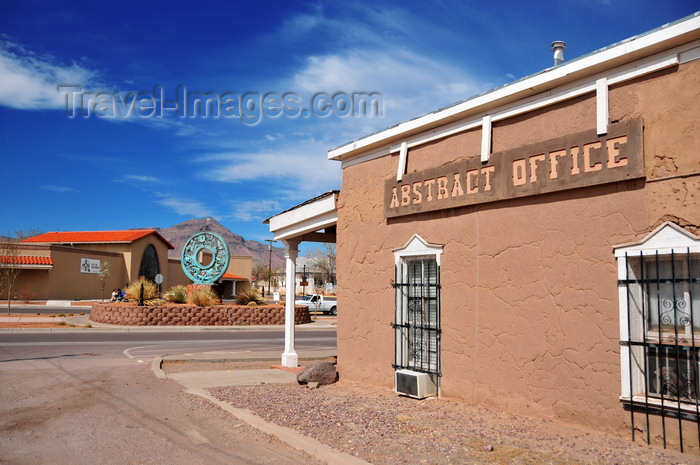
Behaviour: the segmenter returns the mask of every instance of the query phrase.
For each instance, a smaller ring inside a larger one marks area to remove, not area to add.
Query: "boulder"
[[[339,379],[339,375],[334,362],[325,361],[321,361],[308,366],[297,375],[297,382],[300,384],[317,383],[318,386],[335,383]]]

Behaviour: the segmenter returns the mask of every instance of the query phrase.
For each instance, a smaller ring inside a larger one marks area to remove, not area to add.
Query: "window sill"
[[[700,416],[700,398],[697,404],[684,401],[679,402],[676,400],[666,399],[662,400],[658,398],[639,396],[634,396],[630,399],[629,397],[620,396],[620,401],[624,404],[626,408],[634,406],[635,410],[643,410],[647,408],[656,413],[664,413],[670,416],[675,416],[680,411],[682,415],[690,415],[696,417]]]
[[[696,347],[700,346],[700,334],[696,333],[694,337],[689,334],[680,334],[676,337],[674,334],[662,333],[661,341],[659,342],[658,334],[647,334],[645,340],[646,342],[664,345],[674,345],[692,347]]]

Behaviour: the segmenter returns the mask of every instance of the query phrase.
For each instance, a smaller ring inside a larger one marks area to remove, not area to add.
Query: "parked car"
[[[300,305],[307,306],[310,312],[321,312],[324,314],[337,315],[337,297],[329,297],[319,294],[305,295],[302,299],[295,300],[295,305]]]

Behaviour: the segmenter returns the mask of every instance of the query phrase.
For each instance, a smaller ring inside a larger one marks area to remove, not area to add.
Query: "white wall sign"
[[[96,259],[81,258],[80,269],[81,273],[87,273],[98,274],[100,271],[100,260]]]

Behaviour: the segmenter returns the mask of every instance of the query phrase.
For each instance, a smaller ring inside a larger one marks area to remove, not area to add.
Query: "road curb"
[[[308,454],[330,465],[372,465],[372,464],[354,456],[336,450],[314,439],[304,435],[292,429],[268,422],[246,409],[235,408],[226,402],[215,398],[202,389],[188,389],[186,392],[199,396],[213,403],[242,421],[264,433],[272,435],[291,446]]]
[[[151,368],[157,378],[162,379],[167,379],[167,375],[165,373],[162,369],[162,362],[163,360],[161,356],[155,356],[152,361],[151,364]]]

